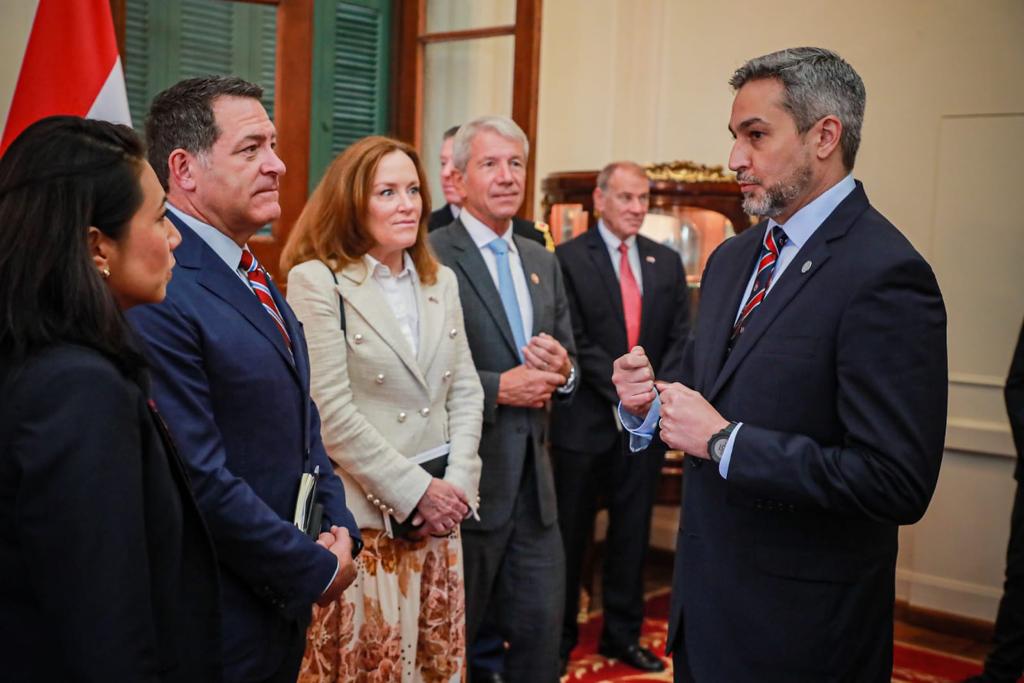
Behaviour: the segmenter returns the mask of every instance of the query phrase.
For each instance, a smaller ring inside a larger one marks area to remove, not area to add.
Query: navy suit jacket
[[[291,637],[305,628],[313,604],[331,580],[338,565],[335,556],[299,531],[292,522],[300,474],[320,465],[320,500],[325,506],[325,522],[347,527],[355,539],[360,533],[345,503],[344,489],[326,455],[321,439],[318,412],[309,395],[309,364],[303,331],[285,300],[271,282],[271,290],[292,340],[294,363],[280,333],[251,290],[196,233],[169,212],[182,237],[166,299],[160,304],[135,307],[128,312],[129,320],[147,343],[154,381],[154,397],[189,468],[192,484],[218,551],[222,575],[224,658],[228,680],[267,677],[280,666]]]
[[[580,371],[580,383],[572,404],[552,404],[551,440],[554,446],[575,451],[601,453],[618,443],[619,434],[613,410],[619,401],[611,378],[613,361],[628,351],[620,285],[605,243],[596,225],[581,235],[556,247],[556,254],[562,269],[572,322]],[[639,250],[643,290],[639,344],[643,346],[657,377],[679,375],[690,324],[689,294],[684,268],[676,252],[645,237],[637,235],[637,246]],[[658,438],[652,448],[665,448]]]
[[[722,244],[707,262],[695,335],[684,360],[683,381],[702,393],[726,419],[745,423],[737,435],[726,480],[713,463],[689,457],[684,477],[683,510],[678,538],[669,643],[682,653],[697,681],[812,681],[889,682],[891,673],[894,584],[898,525],[916,522],[924,513],[935,487],[943,449],[947,402],[946,314],[933,271],[898,230],[870,205],[859,183],[800,249],[727,356],[727,340],[760,249],[764,223]]]

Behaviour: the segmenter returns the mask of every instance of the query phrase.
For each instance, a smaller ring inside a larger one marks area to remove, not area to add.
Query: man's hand
[[[571,371],[572,365],[567,352],[557,339],[546,333],[542,333],[531,338],[526,346],[522,348],[526,366],[537,370],[557,372],[567,379]]]
[[[661,403],[660,435],[663,442],[671,448],[682,450],[688,455],[708,459],[707,443],[711,436],[723,429],[729,424],[700,393],[681,384],[657,382]]]
[[[534,408],[542,408],[556,388],[565,383],[566,377],[559,373],[534,369],[522,364],[500,374],[497,400],[497,404]]]
[[[417,505],[416,512],[412,521],[417,530],[412,534],[416,538],[421,538],[427,535],[446,535],[459,524],[469,513],[468,497],[460,488],[442,479],[433,478]]]
[[[342,527],[332,526],[330,533],[325,532],[321,533],[316,542],[329,550],[338,559],[338,570],[332,582],[317,601],[318,606],[324,607],[340,596],[343,592],[355,579],[357,574],[352,557],[352,542],[348,530]]]
[[[615,387],[623,408],[630,413],[642,419],[646,417],[657,394],[653,369],[643,347],[635,346],[630,352],[617,359],[613,364],[612,381]]]

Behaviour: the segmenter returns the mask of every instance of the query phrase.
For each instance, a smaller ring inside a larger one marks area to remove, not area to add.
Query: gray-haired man
[[[494,643],[500,660],[502,638],[509,644],[504,670],[508,681],[543,683],[558,680],[558,648],[564,597],[564,558],[558,526],[553,475],[545,440],[547,420],[546,402],[568,400],[577,385],[571,323],[560,270],[553,255],[540,246],[513,233],[512,220],[523,202],[528,145],[525,135],[513,121],[502,117],[481,117],[462,126],[454,139],[455,181],[465,199],[458,221],[431,234],[432,245],[441,261],[456,271],[469,343],[485,394],[484,425],[480,448],[483,465],[480,487],[480,521],[468,520],[463,524],[467,611],[467,638],[472,654]],[[502,680],[501,666],[486,667],[483,656],[471,660],[473,680]],[[483,626],[483,643],[472,647]]]

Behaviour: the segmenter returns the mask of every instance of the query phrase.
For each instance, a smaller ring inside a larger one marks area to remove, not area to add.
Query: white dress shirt
[[[635,234],[625,240],[619,240],[603,222],[603,220],[599,220],[597,226],[599,233],[607,247],[616,277],[621,281],[620,265],[621,261],[621,254],[618,246],[624,242],[628,246],[627,257],[628,261],[641,295],[643,294],[643,286],[640,257]]]
[[[403,270],[396,275],[392,273],[390,268],[368,254],[364,255],[364,262],[373,279],[380,288],[405,337],[409,344],[414,356],[418,355],[419,345],[419,323],[418,296],[419,278],[413,261],[408,252],[403,252]]]
[[[509,264],[524,330],[527,341],[533,336],[533,314],[532,301],[518,249],[513,239],[512,220],[500,238],[505,240],[509,246]],[[460,218],[467,231],[479,250],[497,290],[499,286],[496,255],[486,245],[499,237],[492,229],[481,222],[468,209],[464,208],[460,214]]]

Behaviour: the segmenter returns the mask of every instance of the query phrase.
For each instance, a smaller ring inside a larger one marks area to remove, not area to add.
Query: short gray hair
[[[501,116],[482,116],[463,124],[455,135],[453,146],[453,164],[460,173],[465,173],[468,164],[472,142],[477,134],[485,130],[489,130],[508,140],[521,143],[524,151],[524,157],[529,158],[529,142],[525,133],[514,121],[509,118]]]
[[[784,91],[782,105],[793,115],[799,133],[805,133],[824,116],[835,115],[843,125],[840,141],[844,166],[852,171],[861,138],[861,130],[865,108],[866,92],[863,82],[853,67],[834,52],[823,48],[800,47],[778,51],[752,59],[734,72],[728,83],[737,91],[747,82],[765,79],[776,79],[783,85]]]
[[[609,183],[612,176],[616,171],[621,170],[625,172],[631,172],[643,177],[647,178],[646,171],[643,166],[631,161],[616,161],[608,164],[601,170],[597,177],[596,184],[599,189],[603,192],[607,192]]]

